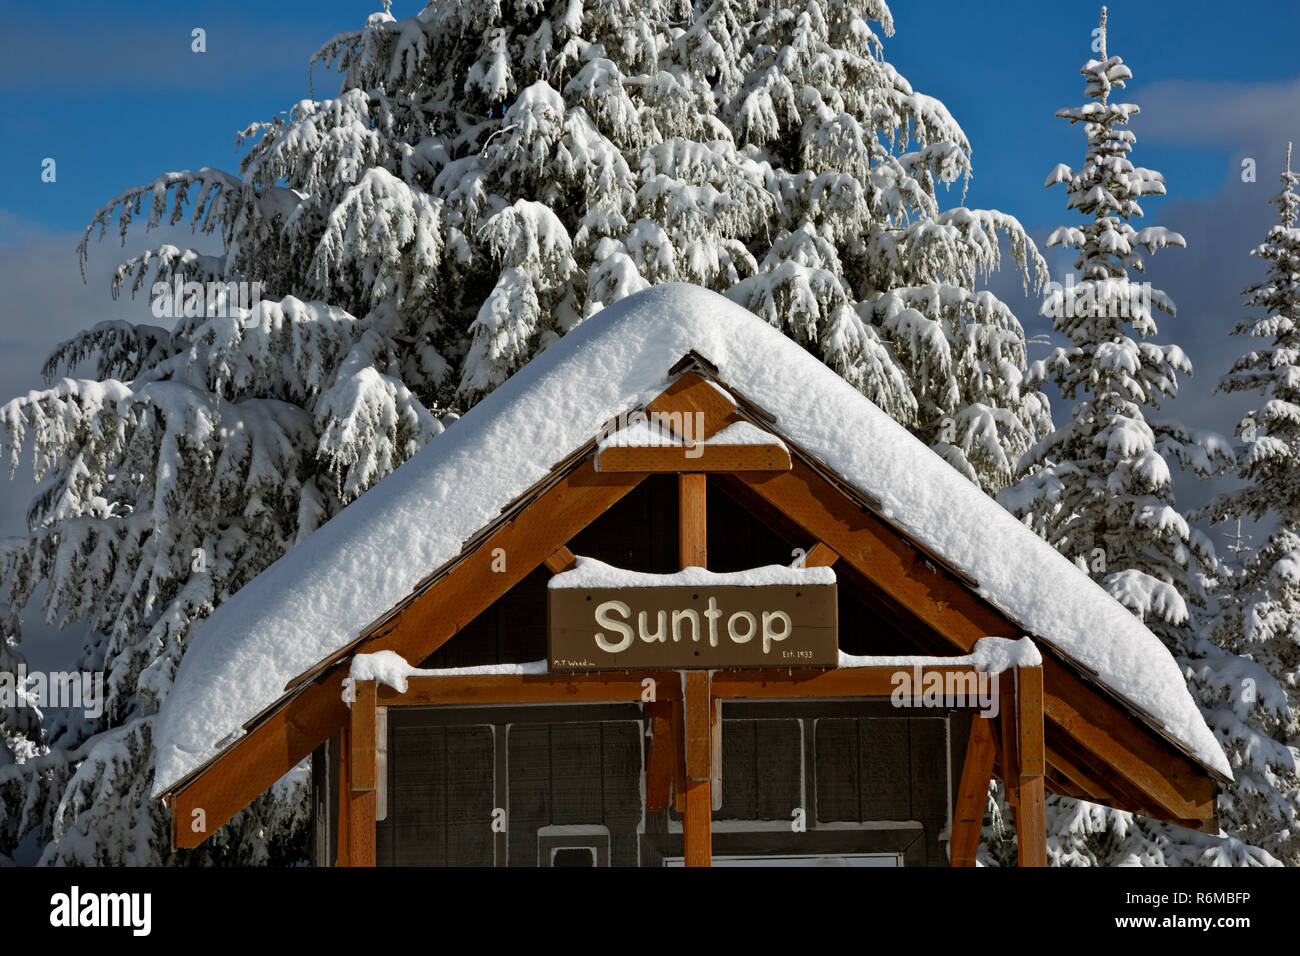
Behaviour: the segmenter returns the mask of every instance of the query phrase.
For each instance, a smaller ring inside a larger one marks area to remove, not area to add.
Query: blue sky
[[[3,0],[0,39],[0,116],[8,133],[0,164],[0,241],[12,242],[30,230],[79,230],[100,202],[165,170],[210,165],[235,167],[235,134],[250,122],[267,119],[308,94],[306,62],[329,36],[358,27],[377,2],[287,0],[273,7],[247,0],[187,3],[50,3],[38,8]],[[1012,211],[1030,228],[1051,223],[1061,210],[1061,201],[1040,186],[1053,164],[1080,156],[1080,133],[1052,116],[1055,109],[1082,99],[1078,68],[1088,55],[1099,6],[1090,2],[900,0],[892,5],[897,33],[886,43],[886,55],[919,90],[940,98],[963,125],[973,145],[976,176],[967,202]],[[1198,118],[1193,107],[1209,86],[1219,99],[1271,85],[1296,87],[1300,75],[1295,49],[1300,7],[1294,0],[1260,0],[1235,10],[1224,4],[1122,1],[1110,5],[1110,51],[1123,56],[1136,74],[1129,90],[1144,112],[1136,122],[1140,163],[1165,172],[1173,195],[1195,200],[1212,196],[1235,170],[1232,161],[1267,121],[1249,115]],[[58,182],[40,183],[40,162],[48,155],[58,162]],[[207,53],[190,52],[190,31],[197,26],[207,31]],[[394,14],[417,13],[421,3],[396,1]],[[327,74],[317,84],[317,93],[333,93],[333,82]]]
[[[113,239],[92,248],[88,285],[83,286],[73,249],[96,208],[123,190],[166,171],[208,165],[237,170],[236,134],[249,123],[266,120],[308,95],[307,59],[331,35],[359,27],[378,2],[284,0],[275,6],[247,1],[21,4],[0,0],[0,123],[5,131],[0,173],[0,400],[39,384],[39,364],[52,345],[78,329],[109,318],[143,319],[147,303],[110,300],[106,281],[120,250]],[[1285,141],[1300,138],[1300,4],[1295,0],[1256,0],[1248,4],[1121,0],[1110,5],[1109,46],[1135,73],[1124,96],[1143,108],[1132,126],[1138,138],[1134,161],[1165,173],[1170,195],[1146,202],[1147,222],[1168,225],[1187,236],[1188,250],[1168,250],[1153,258],[1149,276],[1180,305],[1178,318],[1162,324],[1160,340],[1183,344],[1198,368],[1173,410],[1189,421],[1226,431],[1243,403],[1214,396],[1210,388],[1239,346],[1225,337],[1240,313],[1240,289],[1262,273],[1245,251],[1264,237]],[[1092,2],[900,0],[892,5],[897,33],[885,42],[886,56],[918,90],[940,98],[963,126],[973,146],[975,176],[965,203],[1017,215],[1041,244],[1053,226],[1076,219],[1065,212],[1063,192],[1041,187],[1055,163],[1078,164],[1084,153],[1083,131],[1053,116],[1055,109],[1083,102],[1080,66],[1089,57],[1099,6]],[[0,534],[15,533],[32,486],[26,481],[0,485]],[[991,285],[1013,305],[1031,333],[1049,331],[1008,270]],[[1180,502],[1194,505],[1209,493],[1204,483],[1181,481]],[[1258,162],[1258,182],[1242,183],[1239,163],[1248,155]],[[41,162],[48,156],[57,162],[57,182],[41,183]],[[191,52],[191,29],[206,29],[207,53]],[[333,95],[337,79],[317,73],[316,95]],[[413,15],[422,4],[395,0],[394,15]],[[1053,410],[1061,421],[1069,407],[1058,403]],[[1054,272],[1069,265],[1050,255]]]

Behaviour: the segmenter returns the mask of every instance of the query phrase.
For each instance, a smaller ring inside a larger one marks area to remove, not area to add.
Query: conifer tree
[[[1057,116],[1083,125],[1089,146],[1081,167],[1056,166],[1044,185],[1065,184],[1068,208],[1084,215],[1084,223],[1055,229],[1047,244],[1077,249],[1073,276],[1050,286],[1041,311],[1070,342],[1030,368],[1032,385],[1050,378],[1075,405],[1069,420],[1037,444],[1020,462],[1021,480],[998,499],[1086,571],[1153,631],[1185,668],[1193,695],[1226,748],[1239,730],[1217,704],[1224,687],[1246,674],[1267,683],[1267,673],[1205,640],[1202,631],[1209,608],[1208,586],[1219,571],[1213,544],[1176,507],[1170,465],[1177,464],[1203,478],[1217,476],[1234,458],[1225,439],[1157,415],[1161,400],[1176,396],[1178,374],[1191,375],[1191,363],[1179,346],[1155,344],[1157,310],[1175,316],[1175,306],[1166,294],[1133,277],[1146,271],[1142,253],[1185,244],[1183,237],[1159,225],[1136,230],[1129,221],[1142,216],[1141,198],[1166,194],[1163,176],[1130,161],[1136,136],[1126,127],[1139,108],[1111,98],[1133,75],[1120,57],[1107,55],[1105,7],[1096,52],[1082,69],[1088,103],[1056,111]],[[1269,855],[1232,837],[1221,840],[1082,801],[1052,797],[1048,814],[1049,852],[1057,865],[1273,862]]]
[[[433,439],[460,413],[581,321],[648,284],[684,280],[727,293],[799,341],[990,492],[1010,481],[1013,461],[1051,426],[1045,399],[1023,381],[1025,338],[1012,312],[975,283],[1002,265],[1004,247],[1031,287],[1046,277],[1044,261],[1013,217],[946,205],[944,189],[966,183],[971,171],[968,139],[941,102],[916,91],[882,56],[893,21],[883,0],[779,0],[760,9],[750,0],[591,0],[507,4],[439,0],[401,21],[385,8],[326,44],[311,61],[342,73],[338,95],[300,100],[286,114],[245,129],[238,173],[206,168],[165,174],[110,201],[95,214],[80,252],[84,262],[96,233],[186,221],[220,241],[219,255],[164,244],[137,252],[119,266],[113,290],[145,294],[156,317],[146,322],[104,321],[59,347],[45,368],[51,385],[0,408],[11,466],[33,449],[41,485],[25,543],[4,564],[5,597],[22,608],[47,581],[46,618],[90,625],[81,667],[107,673],[105,715],[45,728],[50,753],[0,771],[0,798],[33,806],[47,863],[171,861],[164,812],[150,800],[151,725],[198,620]],[[254,863],[301,832],[302,796],[269,796],[203,846],[207,856]]]
[[[1272,200],[1280,219],[1251,254],[1267,262],[1267,277],[1244,291],[1245,307],[1257,315],[1239,321],[1232,334],[1249,336],[1259,344],[1237,359],[1218,387],[1221,392],[1260,392],[1264,401],[1238,421],[1236,433],[1245,443],[1236,465],[1243,487],[1220,495],[1204,509],[1204,516],[1214,523],[1229,519],[1273,522],[1264,544],[1236,572],[1223,578],[1219,612],[1208,637],[1216,645],[1250,660],[1257,668],[1219,680],[1219,709],[1235,736],[1228,750],[1239,782],[1220,808],[1226,824],[1290,865],[1300,865],[1300,660],[1300,226],[1299,174],[1291,169],[1291,147],[1288,143],[1280,193]]]

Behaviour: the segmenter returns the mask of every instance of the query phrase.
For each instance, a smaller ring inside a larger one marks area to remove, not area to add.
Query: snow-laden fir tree
[[[1012,312],[975,283],[1001,265],[1004,245],[1029,286],[1046,280],[1046,265],[1015,219],[996,212],[943,207],[943,191],[971,176],[969,142],[941,102],[915,91],[883,58],[881,38],[893,29],[883,0],[701,0],[547,0],[513,3],[440,0],[402,21],[385,9],[323,46],[312,64],[338,67],[344,79],[336,97],[298,101],[286,114],[244,130],[240,171],[177,171],[111,200],[86,232],[185,220],[220,241],[217,256],[165,245],[140,252],[119,267],[115,287],[146,293],[157,310],[182,299],[181,315],[142,324],[107,321],[59,347],[47,367],[53,386],[3,407],[4,435],[14,459],[33,447],[42,488],[30,521],[30,541],[7,565],[8,596],[19,608],[48,580],[47,618],[91,625],[82,667],[107,671],[108,703],[103,720],[47,727],[51,768],[34,761],[3,771],[2,795],[20,788],[40,823],[46,861],[144,862],[168,858],[162,811],[148,802],[151,721],[170,685],[193,623],[440,433],[449,420],[586,317],[649,284],[681,279],[725,292],[798,340],[990,492],[1010,481],[1014,461],[1051,427],[1046,400],[1023,382],[1025,339]],[[302,818],[267,798],[203,849],[252,860],[261,830],[287,838]],[[261,282],[259,303],[177,296],[153,289],[156,282]],[[53,380],[82,367],[88,378]]]
[[[1222,579],[1221,612],[1210,633],[1214,644],[1252,660],[1276,680],[1246,681],[1247,673],[1223,686],[1218,714],[1238,729],[1239,743],[1230,753],[1238,783],[1219,808],[1227,826],[1291,865],[1300,865],[1300,724],[1296,723],[1300,710],[1300,226],[1299,174],[1291,169],[1291,147],[1288,143],[1280,193],[1272,201],[1280,216],[1261,244],[1250,252],[1267,263],[1267,277],[1244,291],[1245,307],[1256,314],[1237,323],[1232,334],[1249,336],[1259,344],[1235,361],[1218,388],[1225,392],[1261,392],[1261,406],[1248,411],[1235,428],[1245,445],[1237,460],[1237,474],[1244,486],[1217,497],[1203,512],[1214,523],[1229,519],[1273,522],[1266,540],[1235,573]]]
[[[43,752],[41,727],[42,711],[27,696],[25,682],[20,688],[18,678],[26,672],[26,662],[18,647],[21,630],[19,618],[8,608],[0,605],[0,673],[10,677],[10,681],[0,685],[0,772],[37,757]],[[21,788],[16,777],[0,783],[0,797],[6,812],[0,815],[0,867],[12,863],[11,855],[18,843],[18,836],[33,829],[34,825],[23,825],[27,809],[23,804]]]
[[[1133,74],[1119,57],[1106,54],[1106,11],[1103,7],[1096,58],[1082,67],[1088,103],[1056,111],[1057,116],[1083,125],[1089,145],[1082,167],[1056,166],[1044,185],[1065,184],[1068,208],[1086,217],[1084,223],[1055,229],[1048,245],[1077,249],[1073,275],[1050,287],[1041,310],[1070,342],[1030,368],[1029,382],[1054,381],[1065,399],[1076,402],[1070,418],[1028,452],[1020,462],[1021,481],[1003,491],[999,500],[1082,568],[1149,626],[1183,665],[1199,703],[1225,748],[1238,741],[1239,722],[1224,721],[1215,696],[1226,682],[1249,674],[1266,683],[1267,675],[1246,660],[1226,654],[1203,639],[1198,626],[1207,607],[1206,582],[1216,574],[1217,559],[1208,537],[1190,524],[1175,504],[1170,466],[1175,463],[1202,477],[1217,475],[1233,458],[1225,439],[1149,413],[1177,392],[1177,374],[1191,374],[1191,364],[1179,346],[1155,344],[1155,310],[1175,316],[1174,303],[1162,292],[1133,277],[1146,271],[1142,253],[1185,244],[1183,237],[1161,226],[1134,229],[1131,220],[1142,216],[1141,197],[1165,195],[1164,177],[1130,161],[1135,138],[1127,124],[1139,107],[1111,99]],[[1053,797],[1048,812],[1049,854],[1056,865],[1269,861],[1269,857],[1232,839],[1221,841],[1093,804]]]

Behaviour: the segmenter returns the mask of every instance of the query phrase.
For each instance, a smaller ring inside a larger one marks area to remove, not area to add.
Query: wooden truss
[[[667,807],[671,798],[685,816],[687,864],[706,864],[710,856],[709,815],[718,798],[720,702],[729,699],[889,696],[878,668],[847,668],[823,672],[688,672],[683,682],[676,674],[553,675],[414,678],[406,695],[360,684],[350,710],[340,691],[354,653],[388,650],[421,662],[540,564],[556,573],[574,565],[567,542],[654,472],[678,473],[680,563],[707,568],[706,474],[683,455],[626,448],[622,458],[591,443],[555,467],[550,477],[509,507],[448,563],[349,645],[290,682],[282,699],[249,722],[237,741],[166,793],[177,847],[194,847],[333,735],[343,734],[340,798],[340,863],[374,861],[375,712],[388,706],[642,700],[642,679],[656,679],[657,699],[644,706],[650,737],[645,764],[647,809]],[[995,773],[1004,781],[1016,818],[1022,864],[1044,862],[1044,789],[1214,832],[1216,776],[1131,702],[1120,700],[1084,668],[1035,635],[1044,665],[1002,674],[1002,712],[996,722],[973,718],[950,842],[953,865],[972,865],[988,781]],[[976,593],[979,585],[888,522],[869,499],[787,440],[769,445],[721,446],[732,466],[711,476],[748,509],[793,540],[809,541],[806,566],[835,564],[840,582],[923,650],[939,654],[968,653],[984,635],[1017,637],[1023,629]],[[770,429],[771,416],[710,380],[712,370],[703,362],[674,366],[674,382],[646,407],[663,416],[702,415],[703,430],[683,438],[706,439],[733,422],[748,421]],[[507,572],[492,566],[497,548],[511,555]]]

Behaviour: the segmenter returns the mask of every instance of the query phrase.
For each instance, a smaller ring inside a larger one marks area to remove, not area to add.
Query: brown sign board
[[[548,591],[548,666],[554,672],[666,669],[832,668],[838,665],[838,630],[836,584],[815,585],[585,588],[553,588]]]

